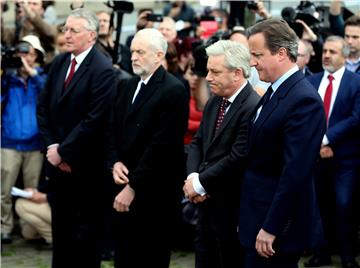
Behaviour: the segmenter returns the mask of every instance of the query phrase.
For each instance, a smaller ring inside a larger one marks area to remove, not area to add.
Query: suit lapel
[[[257,119],[254,123],[251,129],[250,144],[251,145],[261,127],[271,115],[278,106],[281,99],[285,98],[288,93],[299,80],[304,79],[304,76],[301,71],[298,71],[292,75],[280,85],[266,105],[261,111]]]
[[[152,77],[150,79],[148,83],[142,90],[143,92],[137,94],[142,96],[138,96],[135,98],[140,97],[140,99],[135,101],[134,104],[129,104],[131,105],[129,109],[129,116],[136,112],[143,106],[159,87],[158,88],[158,83],[161,82],[166,71],[165,70],[161,65],[154,73]],[[134,92],[133,94],[129,94],[131,95],[130,102],[131,103]],[[136,82],[135,89],[136,90],[137,83]]]
[[[246,100],[250,93],[250,90],[252,90],[249,83],[244,87],[244,88],[238,95],[230,106],[228,111],[225,116],[223,121],[218,131],[214,131],[215,135],[213,141],[219,136],[221,136],[222,133],[238,110],[241,106],[244,101]]]
[[[217,116],[219,110],[220,104],[222,100],[222,97],[215,96],[213,100],[212,107],[209,107],[209,118],[208,120],[209,124],[207,124],[207,129],[206,127],[205,132],[207,135],[206,143],[207,147],[209,147],[213,140],[215,133],[216,124]]]
[[[349,83],[348,72],[346,69],[341,80],[338,91],[336,97],[329,119],[329,125],[330,127],[332,118],[336,117],[336,116],[338,109],[342,107],[341,103],[342,103],[342,101],[341,99],[345,96],[348,89],[350,89],[350,86],[347,84]],[[343,102],[343,103],[346,103],[346,101]]]
[[[93,47],[90,51],[88,55],[86,56],[84,60],[74,74],[73,78],[71,80],[66,89],[65,90],[62,83],[62,89],[63,95],[62,93],[61,97],[60,101],[73,90],[75,89],[76,91],[76,86],[80,80],[83,75],[85,74],[88,69],[91,62],[91,60],[95,52],[95,48]],[[70,63],[70,57],[69,59],[69,65]],[[67,68],[69,66],[68,64]]]
[[[55,90],[56,94],[56,98],[58,101],[58,103],[61,99],[64,92],[64,83],[66,75],[66,73],[70,64],[70,59],[71,57],[69,52],[67,56],[65,56],[65,60],[61,63],[60,71],[58,77],[59,77],[59,81],[56,85],[56,89]]]

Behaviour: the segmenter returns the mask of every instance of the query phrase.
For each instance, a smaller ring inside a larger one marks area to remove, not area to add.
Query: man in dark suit
[[[109,196],[103,174],[102,162],[103,158],[103,130],[110,111],[109,107],[115,92],[115,78],[110,61],[101,53],[93,47],[97,37],[98,22],[95,14],[81,9],[72,12],[67,19],[63,30],[65,34],[68,52],[55,58],[50,69],[47,83],[43,92],[39,99],[38,110],[38,120],[40,131],[47,147],[47,174],[50,179],[50,197],[49,202],[51,206],[53,235],[53,267],[68,267],[68,261],[72,260],[73,267],[100,267],[100,253],[102,225],[105,199]]]
[[[108,153],[109,167],[113,168],[116,196],[112,205],[116,211],[115,220],[115,267],[127,268],[148,267],[164,268],[169,266],[171,249],[171,243],[175,235],[173,228],[177,210],[180,210],[181,186],[182,180],[185,176],[185,164],[183,148],[183,139],[187,127],[188,107],[188,99],[186,89],[174,76],[166,72],[161,63],[165,56],[167,48],[167,41],[157,29],[144,29],[137,32],[131,44],[132,62],[133,72],[141,77],[135,77],[123,84],[119,84],[108,141]]]
[[[360,76],[345,69],[345,63],[349,53],[349,48],[344,39],[338,36],[331,36],[326,39],[323,48],[322,62],[324,71],[318,74],[308,77],[308,79],[317,89],[324,102],[324,106],[327,116],[327,130],[323,138],[320,153],[320,159],[317,167],[316,186],[327,243],[336,238],[336,244],[340,254],[344,268],[359,268],[355,260],[356,228],[356,196],[359,192],[360,140]],[[331,253],[328,245],[323,245],[315,255],[305,266],[310,267],[316,267],[331,264]]]
[[[209,83],[211,90],[215,95],[208,102],[205,108],[200,127],[191,144],[187,162],[187,170],[188,176],[183,188],[185,196],[192,202],[199,203],[199,217],[196,230],[195,248],[196,258],[196,267],[241,267],[243,259],[238,255],[241,251],[237,235],[238,210],[241,176],[245,162],[247,135],[249,117],[260,98],[246,79],[250,73],[250,55],[248,49],[240,43],[228,40],[221,40],[205,49],[209,57],[207,64],[208,73],[206,79]],[[228,107],[223,107],[226,102]]]
[[[296,65],[297,45],[297,38],[295,33],[284,20],[269,19],[256,24],[248,30],[250,52],[252,56],[250,64],[257,68],[261,80],[272,83],[267,91],[257,106],[249,132],[248,155],[247,167],[245,171],[240,202],[239,223],[239,235],[240,241],[246,248],[246,268],[291,268],[296,267],[302,251],[313,243],[318,235],[314,233],[320,229],[320,219],[316,202],[313,178],[312,174],[325,129],[325,115],[321,100],[317,92],[305,78]]]

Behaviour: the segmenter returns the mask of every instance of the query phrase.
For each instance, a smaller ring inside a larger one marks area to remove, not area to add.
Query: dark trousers
[[[262,257],[257,253],[255,249],[251,250],[247,249],[245,255],[245,268],[297,268],[299,259],[300,259],[301,253],[281,253],[277,252],[273,257],[267,258]]]
[[[209,200],[199,205],[199,219],[196,227],[195,244],[195,268],[224,268],[243,267],[244,257],[244,253],[239,243],[237,229],[237,209],[234,207],[224,205],[220,205],[215,201]]]
[[[320,160],[316,175],[316,188],[325,235],[324,247],[320,250],[319,255],[330,255],[331,253],[329,244],[332,243],[338,246],[339,255],[344,259],[352,258],[354,255],[356,233],[355,204],[356,206],[355,198],[359,191],[359,184],[357,167],[351,163],[341,162],[335,162],[333,159],[329,160]]]
[[[50,179],[52,189],[49,196],[49,202],[51,207],[52,219],[53,247],[52,268],[60,268],[69,267],[69,260],[71,260],[71,266],[76,267],[99,268],[101,263],[101,253],[103,225],[104,214],[103,216],[104,207],[101,188],[98,183],[97,190],[97,194],[90,189],[82,188],[78,188],[74,180],[81,180],[71,175],[67,175]]]
[[[171,210],[164,211],[155,206],[156,202],[154,203],[150,202],[147,204],[154,206],[140,209],[131,205],[129,212],[115,212],[114,228],[115,238],[115,249],[114,268],[134,268],[145,267],[168,268],[170,261],[172,242],[174,239],[173,227],[174,223],[171,219]]]

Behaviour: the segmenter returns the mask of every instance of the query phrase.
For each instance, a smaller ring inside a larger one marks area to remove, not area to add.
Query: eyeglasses
[[[71,35],[72,34],[78,34],[82,32],[82,30],[71,28],[66,27],[62,27],[61,30],[62,33],[65,33],[69,31]],[[90,30],[86,29],[84,30],[88,31]]]

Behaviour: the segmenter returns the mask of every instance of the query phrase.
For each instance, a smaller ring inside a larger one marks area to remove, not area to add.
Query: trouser
[[[245,268],[297,268],[301,253],[281,253],[277,252],[274,256],[268,258],[262,257],[257,253],[255,249],[248,249],[246,250],[245,259]]]
[[[20,222],[21,230],[22,234],[25,239],[36,239],[41,237],[45,239],[47,243],[52,243],[51,213],[51,210],[48,202],[39,204],[23,198],[19,198],[15,203],[15,207],[16,211],[20,218]]]
[[[2,148],[1,151],[1,224],[1,232],[7,234],[11,233],[14,225],[13,221],[12,202],[11,189],[15,184],[20,171],[22,169],[24,188],[37,188],[41,173],[43,162],[43,154],[39,151],[34,151],[22,152],[15,150]]]

